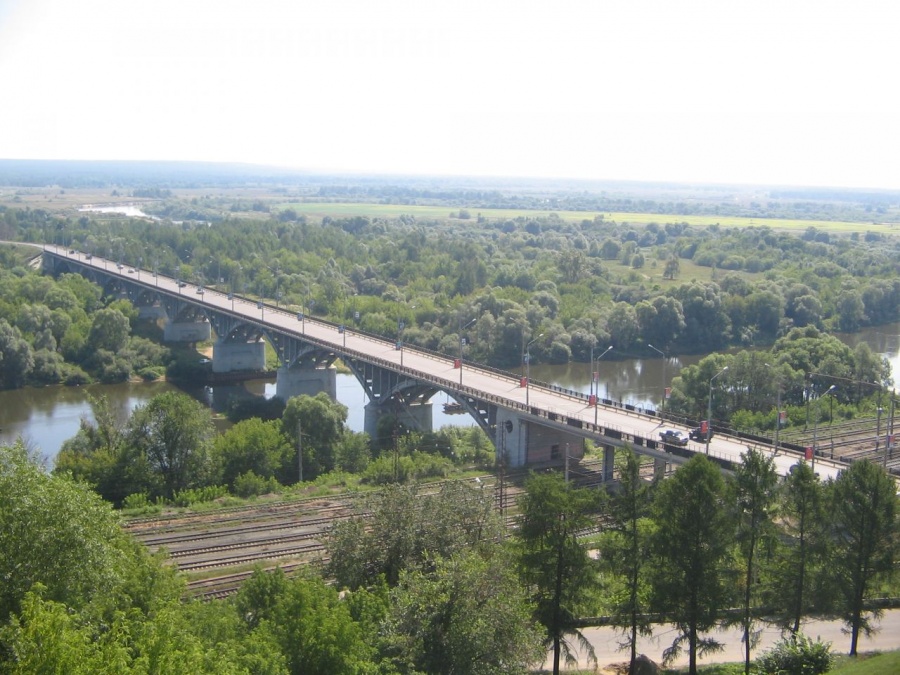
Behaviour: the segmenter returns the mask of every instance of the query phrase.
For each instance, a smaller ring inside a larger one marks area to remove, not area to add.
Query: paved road
[[[870,638],[860,635],[859,652],[883,651],[900,649],[900,609],[886,610],[879,626],[879,632]],[[585,635],[594,647],[600,668],[616,663],[621,663],[627,659],[627,652],[617,651],[617,642],[621,636],[611,628],[591,628],[583,630]],[[846,654],[849,650],[850,636],[842,633],[843,625],[840,621],[810,621],[803,625],[802,630],[808,636],[831,642],[834,652]],[[727,646],[725,651],[697,660],[702,665],[717,663],[743,661],[743,647],[740,629],[736,628],[712,633]],[[639,639],[639,651],[659,663],[664,649],[670,646],[675,634],[674,626],[656,626],[654,637]],[[780,631],[776,628],[766,628],[762,634],[760,644],[752,654],[759,654],[770,648],[781,639]],[[673,665],[686,666],[689,662],[685,653]],[[579,668],[588,668],[587,661],[582,657],[579,662]],[[552,658],[547,658],[545,668],[552,664]]]

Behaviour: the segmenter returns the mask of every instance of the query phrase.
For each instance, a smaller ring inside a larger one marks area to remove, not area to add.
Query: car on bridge
[[[689,433],[689,439],[700,442],[705,442],[707,438],[707,434],[703,427],[696,427],[691,429]],[[710,428],[709,433],[709,438],[712,438],[714,434]]]
[[[666,444],[684,447],[688,444],[688,436],[679,430],[669,429],[665,429],[659,433],[660,439]]]

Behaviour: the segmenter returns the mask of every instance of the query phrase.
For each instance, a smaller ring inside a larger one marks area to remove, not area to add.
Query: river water
[[[172,383],[156,383],[129,383],[80,387],[50,387],[0,391],[0,444],[13,443],[20,435],[30,447],[52,462],[64,441],[76,435],[82,417],[94,421],[89,396],[106,396],[123,421],[136,406],[146,404],[154,395],[177,388]],[[666,358],[613,360],[607,356],[597,363],[600,397],[648,408],[657,408],[661,402],[664,388],[684,367],[697,363],[704,355],[691,355]],[[900,322],[841,337],[850,347],[865,341],[877,353],[889,359],[895,380],[900,378]],[[275,396],[275,381],[256,380],[237,386],[202,387],[184,390],[217,411],[223,411],[230,397],[252,395]],[[589,364],[570,363],[562,366],[531,365],[530,378],[588,394],[591,387]],[[367,399],[361,387],[352,375],[338,374],[337,379],[337,398],[348,407],[348,428],[362,432]],[[467,415],[445,415],[441,405],[448,400],[444,394],[438,394],[432,399],[434,428],[450,425],[472,426],[476,423]],[[216,423],[222,431],[229,424],[221,420]]]

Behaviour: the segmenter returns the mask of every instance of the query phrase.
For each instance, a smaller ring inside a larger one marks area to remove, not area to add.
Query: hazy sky
[[[897,45],[900,5],[893,1],[845,0],[621,0],[0,0],[0,158],[123,159],[236,161],[320,169],[482,175],[512,175],[900,188],[900,50]]]

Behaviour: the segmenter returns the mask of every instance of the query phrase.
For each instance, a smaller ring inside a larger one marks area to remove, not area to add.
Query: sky
[[[292,0],[0,0],[0,158],[228,161],[333,171],[490,176],[519,176],[900,189],[900,92],[896,35],[900,6],[889,0]]]

